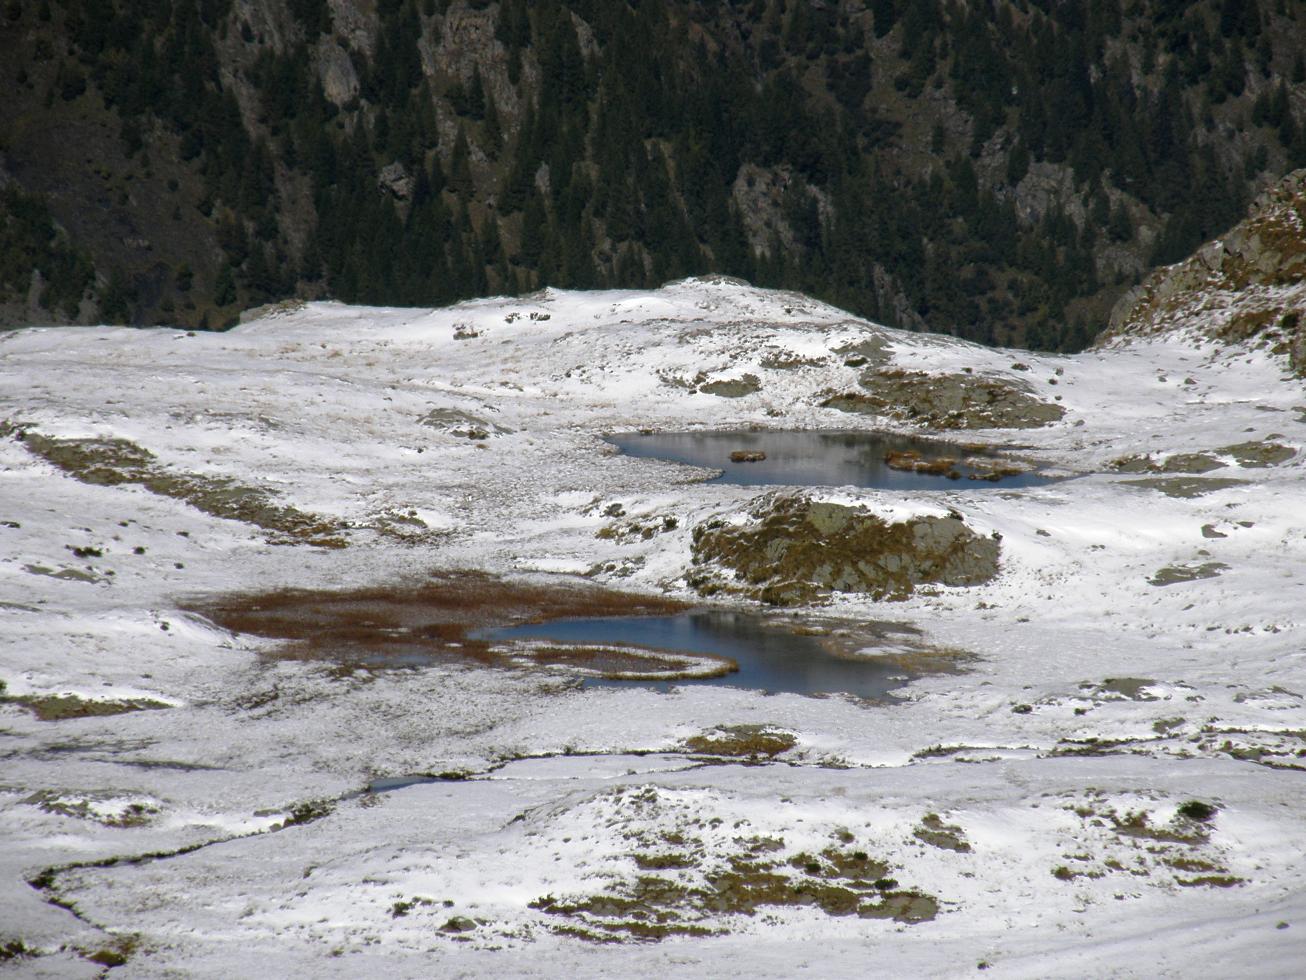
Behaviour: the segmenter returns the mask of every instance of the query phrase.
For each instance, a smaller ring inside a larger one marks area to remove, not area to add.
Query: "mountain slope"
[[[1157,272],[1121,299],[1111,316],[1110,326],[1102,341],[1186,329],[1210,339],[1228,343],[1251,341],[1288,356],[1290,366],[1299,375],[1306,375],[1306,208],[1306,169],[1293,172],[1258,198],[1247,218],[1218,240],[1210,242],[1185,261]]]
[[[418,305],[539,287],[646,286],[709,269],[812,293],[862,315],[984,340],[1078,349],[1092,337],[1119,293],[1157,262],[1174,261],[1236,221],[1253,192],[1306,160],[1302,120],[1306,24],[1297,5],[1266,2],[995,2],[990,9],[937,2],[612,3],[506,0],[276,0],[263,4],[74,0],[5,7],[3,133],[5,321],[103,321],[221,326],[241,308],[290,295]]]

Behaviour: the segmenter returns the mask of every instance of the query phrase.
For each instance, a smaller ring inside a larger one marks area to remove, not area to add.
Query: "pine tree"
[[[528,196],[522,221],[520,252],[522,263],[528,267],[538,269],[547,244],[548,234],[548,218],[541,195],[536,190]]]
[[[465,204],[475,190],[470,160],[470,148],[464,127],[460,124],[457,131],[451,153],[450,160],[448,186]]]
[[[894,0],[872,0],[871,7],[873,18],[875,36],[881,38],[887,35],[892,29],[897,19],[897,5]]]

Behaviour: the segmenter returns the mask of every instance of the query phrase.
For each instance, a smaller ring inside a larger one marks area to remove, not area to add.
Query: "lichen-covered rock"
[[[1061,406],[1039,399],[1027,386],[1010,380],[963,374],[936,374],[898,369],[878,370],[865,371],[860,380],[862,390],[835,394],[825,399],[821,405],[852,413],[869,414],[942,429],[1035,428],[1059,421],[1065,414]]]
[[[976,534],[956,512],[915,517],[891,523],[863,507],[814,500],[802,495],[770,494],[756,499],[744,522],[714,518],[694,528],[692,547],[694,566],[688,580],[700,593],[737,592],[777,605],[797,605],[820,601],[833,592],[866,594],[878,599],[907,597],[920,585],[970,586],[988,581],[997,575],[1000,551],[998,537]]]
[[[1306,377],[1306,203],[1306,172],[1303,168],[1288,175],[1258,198],[1246,219],[1221,239],[1206,244],[1187,260],[1158,271],[1119,300],[1111,315],[1108,330],[1100,337],[1099,344],[1130,336],[1150,335],[1173,329],[1191,328],[1216,341],[1231,343],[1250,341],[1286,355],[1294,371]]]

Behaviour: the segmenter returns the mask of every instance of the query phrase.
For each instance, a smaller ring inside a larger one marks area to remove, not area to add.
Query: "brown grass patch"
[[[767,725],[736,725],[722,727],[688,738],[685,743],[686,751],[702,755],[755,758],[760,757],[772,758],[793,748],[797,743],[797,738],[793,733]]]

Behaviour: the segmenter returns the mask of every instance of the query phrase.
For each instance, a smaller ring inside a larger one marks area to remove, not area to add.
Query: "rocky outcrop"
[[[321,41],[318,46],[318,69],[324,96],[337,107],[346,106],[359,96],[360,82],[354,65],[347,50],[330,37]]]
[[[1099,345],[1130,336],[1149,335],[1176,329],[1191,329],[1212,340],[1227,343],[1251,342],[1287,356],[1295,373],[1306,377],[1306,219],[1306,169],[1294,171],[1259,197],[1247,218],[1221,239],[1210,242],[1185,261],[1158,271],[1123,297],[1112,312],[1109,326]]]
[[[420,424],[452,435],[478,441],[484,440],[496,435],[509,434],[512,430],[481,417],[454,408],[442,408],[429,410],[419,420]]]
[[[987,582],[998,573],[1000,550],[999,537],[977,534],[958,513],[918,516],[891,523],[864,507],[814,500],[804,495],[770,494],[756,499],[743,521],[717,517],[694,527],[692,542],[693,568],[687,580],[703,596],[724,592],[743,594],[774,605],[792,606],[821,601],[834,592],[865,594],[878,599],[904,598],[921,585],[970,586]]]
[[[241,312],[238,319],[240,324],[252,323],[258,320],[282,316],[288,316],[304,308],[306,304],[303,300],[293,299],[287,299],[250,308]]]
[[[401,162],[396,161],[382,168],[378,174],[377,182],[379,188],[388,193],[397,200],[407,202],[411,197],[416,185],[416,180],[407,170]]]
[[[761,390],[761,384],[757,376],[750,374],[745,374],[738,378],[719,379],[702,384],[698,389],[701,392],[728,398],[738,398],[753,394]]]
[[[941,429],[1036,428],[1058,421],[1065,415],[1060,405],[1044,401],[1033,394],[1029,387],[1008,380],[965,374],[936,374],[898,369],[877,370],[869,368],[860,379],[861,390],[832,394],[822,402],[823,406],[851,413],[868,414]]]
[[[1159,458],[1149,455],[1132,455],[1115,460],[1112,466],[1116,471],[1126,473],[1176,474],[1201,474],[1229,466],[1257,469],[1280,465],[1294,458],[1298,451],[1292,447],[1268,440],[1245,442],[1199,453],[1177,453]]]
[[[717,378],[709,380],[709,375],[701,370],[692,379],[664,372],[659,375],[663,383],[671,387],[727,398],[741,398],[759,392],[762,387],[760,379],[755,374],[745,373],[738,377]]]

